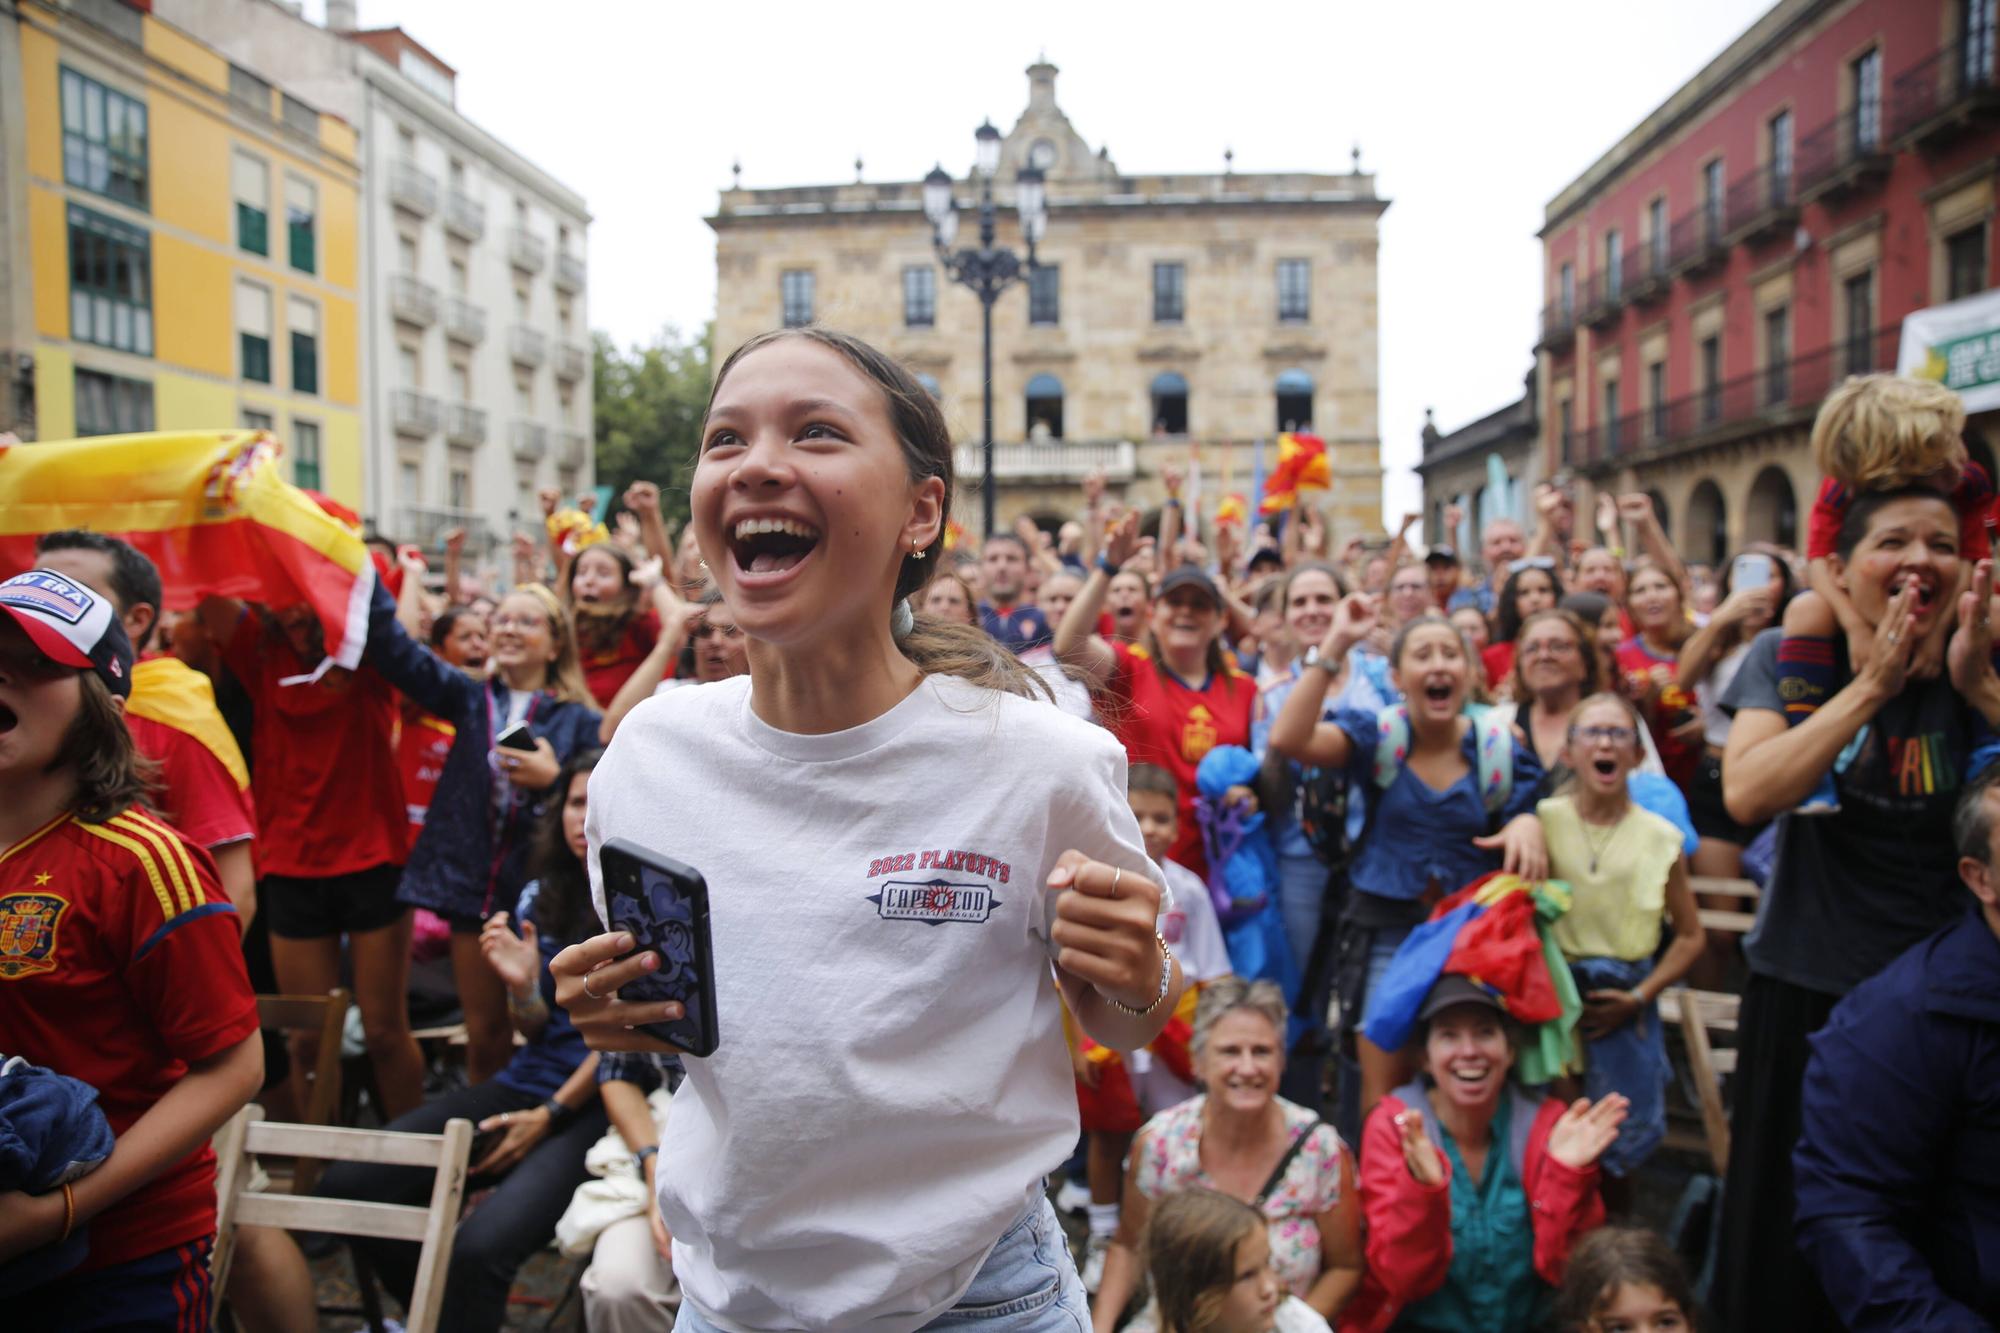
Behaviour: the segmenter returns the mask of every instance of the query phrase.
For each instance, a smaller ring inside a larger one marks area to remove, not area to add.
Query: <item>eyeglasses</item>
[[[510,630],[524,631],[550,628],[546,618],[530,615],[499,615],[494,617],[490,623],[490,627],[493,631]]]
[[[1571,728],[1569,735],[1572,740],[1582,740],[1589,743],[1606,742],[1621,746],[1630,745],[1637,741],[1637,732],[1630,727],[1597,725]]]
[[[722,625],[705,623],[695,630],[693,637],[698,640],[713,637],[717,637],[727,640],[734,640],[742,637],[741,628],[735,625]]]
[[[1522,642],[1519,646],[1518,653],[1522,658],[1542,656],[1551,657],[1560,657],[1574,655],[1579,649],[1579,645],[1570,639],[1554,640],[1542,640]]]

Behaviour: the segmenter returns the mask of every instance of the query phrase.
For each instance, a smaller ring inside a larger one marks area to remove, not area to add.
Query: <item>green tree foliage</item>
[[[615,503],[630,481],[651,479],[661,487],[663,518],[676,529],[688,514],[688,489],[710,383],[712,323],[692,339],[670,324],[649,344],[620,349],[601,331],[593,338],[596,471],[599,484],[611,487]]]

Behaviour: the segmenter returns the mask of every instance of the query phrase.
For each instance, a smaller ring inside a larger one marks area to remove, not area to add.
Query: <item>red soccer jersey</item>
[[[1995,490],[1991,478],[1980,464],[1967,462],[1959,485],[1949,497],[1960,519],[1960,558],[1967,561],[1986,559],[1991,555],[1991,544],[1985,525],[1987,518],[1995,514]],[[1821,559],[1835,554],[1838,534],[1854,495],[1832,476],[1825,478],[1808,517],[1807,560]]]
[[[1673,735],[1674,730],[1699,715],[1695,701],[1677,682],[1677,658],[1657,656],[1640,638],[1635,637],[1620,645],[1615,660],[1627,683],[1627,695],[1637,703],[1645,717],[1667,776],[1685,791],[1690,787],[1704,747],[1699,735],[1689,741]]]
[[[167,724],[126,713],[126,723],[140,752],[160,766],[157,794],[158,813],[197,846],[210,849],[255,837],[255,818],[249,790],[239,786],[220,760],[198,739]]]
[[[407,813],[392,744],[399,696],[373,669],[331,670],[316,684],[281,685],[280,680],[310,671],[279,636],[267,633],[258,617],[245,613],[225,651],[225,662],[252,697],[255,710],[253,797],[259,823],[259,873],[325,879],[406,860],[408,843]]]
[[[0,854],[0,1025],[5,1051],[90,1084],[113,1131],[121,1136],[186,1074],[189,1063],[217,1055],[258,1031],[257,1011],[238,940],[238,923],[207,853],[137,808],[97,825],[64,815]],[[214,1157],[206,1143],[90,1222],[88,1270],[121,1263],[211,1235],[215,1227]]]
[[[1248,746],[1257,691],[1252,677],[1230,667],[1194,689],[1159,667],[1145,647],[1113,641],[1117,664],[1104,690],[1111,700],[1104,712],[1132,763],[1152,763],[1165,769],[1176,778],[1179,827],[1169,858],[1205,877],[1207,866],[1200,830],[1194,815],[1195,772],[1202,758],[1218,745]]]
[[[455,740],[455,725],[425,711],[406,699],[403,703],[401,726],[398,742],[398,756],[411,839],[413,843],[424,823],[430,803]]]
[[[657,612],[649,608],[630,617],[611,647],[603,651],[583,654],[582,665],[587,685],[600,708],[608,708],[617,693],[657,644],[661,631],[661,625]]]

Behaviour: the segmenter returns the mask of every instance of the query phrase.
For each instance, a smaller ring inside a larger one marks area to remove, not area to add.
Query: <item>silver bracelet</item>
[[[1131,1017],[1149,1017],[1163,1004],[1170,990],[1173,964],[1173,955],[1170,947],[1156,929],[1156,938],[1161,948],[1163,959],[1158,993],[1151,1004],[1142,1009],[1127,1005],[1100,990],[1099,994],[1104,1001],[1117,1011]]]

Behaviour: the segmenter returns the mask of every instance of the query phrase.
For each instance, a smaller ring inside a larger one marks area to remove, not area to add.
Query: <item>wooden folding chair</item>
[[[349,991],[337,987],[324,996],[298,995],[258,995],[259,1028],[276,1033],[306,1032],[318,1035],[317,1056],[306,1107],[299,1108],[306,1125],[333,1125],[341,1103],[341,1051],[345,1022],[351,999]],[[291,1192],[300,1195],[310,1194],[321,1170],[319,1161],[300,1159],[292,1176]]]
[[[1755,924],[1755,914],[1760,895],[1757,885],[1751,880],[1701,876],[1690,876],[1690,887],[1698,900],[1721,900],[1734,904],[1728,908],[1701,906],[1699,914],[1704,928],[1739,935],[1747,933]]]
[[[1722,1092],[1723,1079],[1735,1071],[1738,1052],[1732,1048],[1717,1049],[1711,1042],[1711,1032],[1733,1034],[1737,1028],[1741,997],[1725,992],[1700,991],[1678,985],[1661,994],[1659,1002],[1662,1022],[1678,1024],[1701,1113],[1705,1143],[1717,1177],[1725,1177],[1730,1149],[1730,1130]]]
[[[450,1119],[440,1135],[332,1127],[265,1123],[261,1106],[251,1105],[235,1116],[216,1141],[220,1167],[217,1238],[211,1264],[215,1291],[225,1291],[237,1225],[247,1225],[420,1242],[421,1252],[405,1325],[409,1333],[432,1333],[436,1326],[462,1201],[474,1125],[467,1119]],[[251,1156],[262,1153],[330,1161],[353,1161],[431,1168],[437,1173],[428,1207],[355,1200],[252,1192],[248,1188]]]

